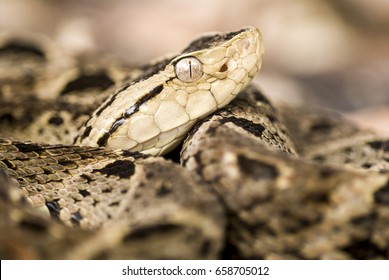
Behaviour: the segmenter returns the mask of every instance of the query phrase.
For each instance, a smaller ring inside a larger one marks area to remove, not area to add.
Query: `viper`
[[[53,43],[41,38],[3,37],[0,41],[0,64],[5,66],[1,72],[0,157],[1,258],[51,259],[122,258],[208,259],[212,258],[277,259],[333,259],[388,258],[389,247],[388,220],[389,193],[388,176],[389,140],[359,129],[336,113],[314,108],[274,108],[270,101],[250,82],[260,68],[264,51],[261,35],[257,28],[247,27],[237,31],[203,35],[194,40],[181,52],[137,68],[127,68],[94,56],[73,57],[63,52]]]

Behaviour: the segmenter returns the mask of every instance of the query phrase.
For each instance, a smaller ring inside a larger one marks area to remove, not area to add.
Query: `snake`
[[[94,54],[70,55],[53,42],[41,36],[19,36],[8,34],[0,36],[0,132],[0,256],[4,259],[387,259],[389,255],[389,140],[372,132],[362,130],[336,112],[312,107],[274,107],[268,98],[251,82],[261,67],[264,50],[261,32],[256,27],[245,27],[239,30],[225,33],[206,33],[196,38],[178,54],[168,55],[138,67],[124,65],[113,59]]]

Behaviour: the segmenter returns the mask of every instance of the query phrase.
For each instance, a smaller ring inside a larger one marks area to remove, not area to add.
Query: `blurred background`
[[[248,25],[257,26],[262,32],[266,50],[262,71],[254,81],[270,99],[277,103],[288,103],[296,105],[329,107],[343,112],[362,126],[366,126],[376,130],[385,135],[389,135],[389,1],[385,0],[216,0],[198,0],[194,1],[176,0],[69,0],[65,1],[47,0],[0,0],[0,32],[25,33],[43,33],[58,42],[70,53],[97,52],[111,53],[129,64],[143,64],[149,60],[165,54],[182,50],[191,39],[199,33],[211,31],[232,31]]]

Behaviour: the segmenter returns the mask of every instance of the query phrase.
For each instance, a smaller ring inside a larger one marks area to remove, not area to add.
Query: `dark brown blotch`
[[[110,136],[110,133],[106,132],[105,134],[104,132],[104,135],[98,139],[97,143],[101,148],[101,146],[105,146]]]
[[[253,178],[256,180],[267,179],[276,179],[279,174],[278,170],[273,166],[267,164],[253,159],[251,159],[243,155],[239,155],[238,158],[238,164],[240,168],[240,169],[244,174]]]
[[[61,209],[57,201],[51,201],[46,203],[46,206],[49,210],[51,217],[59,219],[60,211]]]
[[[388,254],[386,249],[382,249],[380,248],[369,240],[358,240],[360,241],[355,241],[353,242],[349,245],[343,248],[343,252],[344,251],[348,253],[352,256],[352,259],[360,260],[379,259],[387,258]]]
[[[80,222],[83,218],[79,211],[76,212],[71,215],[71,221],[73,225],[78,226],[80,225]]]
[[[140,239],[145,238],[151,235],[163,236],[161,235],[172,233],[176,231],[180,231],[183,230],[182,226],[175,224],[154,224],[156,225],[151,225],[143,227],[136,229],[129,234],[124,237],[123,240],[124,242],[129,241],[136,239]]]
[[[48,120],[48,123],[55,126],[59,126],[64,123],[64,122],[63,118],[57,115],[52,117]]]
[[[230,117],[228,117],[221,120],[220,121],[221,124],[229,123],[229,122],[234,124],[239,127],[242,128],[251,134],[255,135],[257,137],[261,137],[262,134],[265,129],[265,127],[263,125],[254,123],[246,119],[242,118]]]
[[[88,75],[83,75],[76,79],[68,83],[66,87],[62,90],[61,95],[65,95],[71,92],[79,91],[77,92],[79,92],[95,88],[99,90],[99,92],[104,90],[107,89],[114,84],[114,80],[113,82],[106,74],[102,72],[103,73],[99,73]]]
[[[36,144],[30,143],[17,143],[13,145],[21,152],[24,153],[35,151],[39,151],[43,149],[42,147]]]
[[[92,126],[88,125],[85,129],[81,137],[81,139],[84,139],[89,136],[92,129]]]
[[[28,219],[30,220],[23,219],[19,224],[23,229],[36,232],[38,233],[42,233],[46,231],[47,229],[46,224],[39,220],[35,219]]]
[[[172,187],[165,184],[164,184],[157,190],[156,195],[159,197],[163,197],[171,193],[172,191]]]
[[[368,142],[368,145],[375,150],[382,150],[386,152],[389,152],[389,140],[384,140],[386,141],[374,141]]]
[[[385,186],[384,186],[376,191],[374,194],[374,199],[375,203],[379,204],[388,205],[389,207],[389,181],[388,181]]]
[[[335,175],[336,174],[340,172],[334,168],[328,167],[324,167],[320,170],[319,175],[320,177],[324,179],[328,178]]]
[[[110,176],[118,176],[123,179],[128,178],[130,178],[135,172],[135,165],[132,161],[126,160],[118,160],[114,162],[109,164],[102,169],[98,169],[94,170],[97,171],[103,174]]]
[[[333,127],[333,124],[328,122],[325,120],[319,120],[316,122],[312,123],[311,128],[310,126],[310,131],[314,132],[318,132],[323,133],[331,131]]]
[[[0,49],[0,55],[8,55],[12,53],[16,53],[20,54],[22,53],[31,54],[35,56],[40,58],[45,59],[45,55],[43,51],[36,47],[23,42],[13,41],[14,42],[10,42],[6,45],[1,48]]]
[[[86,197],[90,195],[90,192],[86,190],[79,190],[79,193],[84,197]]]

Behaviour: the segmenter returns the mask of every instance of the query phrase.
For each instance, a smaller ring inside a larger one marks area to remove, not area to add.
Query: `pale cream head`
[[[263,51],[262,39],[259,30],[253,27],[248,27],[235,32],[202,36],[195,40],[179,55],[171,59],[165,60],[151,66],[147,69],[145,75],[111,96],[97,109],[81,131],[76,143],[91,146],[104,146],[114,149],[124,149],[154,155],[161,155],[170,151],[182,141],[186,134],[196,122],[228,104],[251,80],[260,69]]]

